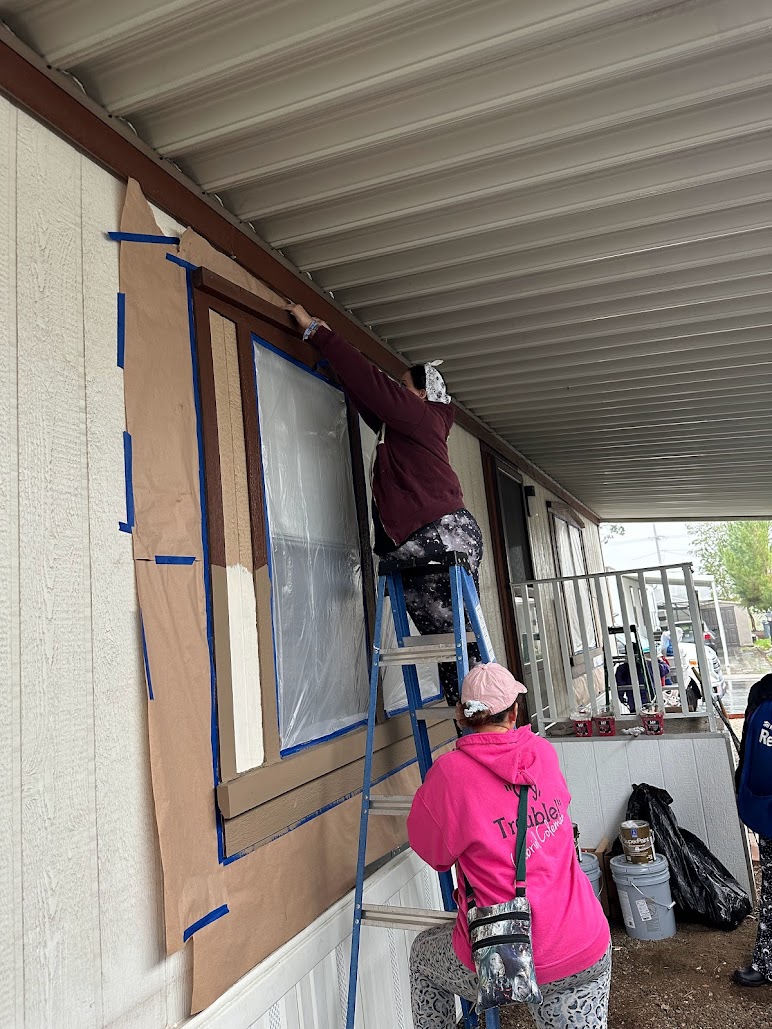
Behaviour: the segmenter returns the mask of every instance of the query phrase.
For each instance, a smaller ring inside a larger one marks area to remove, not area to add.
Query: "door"
[[[511,586],[533,579],[533,569],[528,530],[526,499],[518,471],[492,451],[484,450],[483,461],[496,576],[505,640],[507,663],[512,672],[527,685],[530,678],[530,658],[525,637],[519,638],[515,613],[515,593]],[[539,640],[535,640],[538,652]]]

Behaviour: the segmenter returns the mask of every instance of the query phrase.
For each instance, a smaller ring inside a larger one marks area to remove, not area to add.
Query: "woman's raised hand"
[[[301,329],[305,332],[314,321],[319,325],[329,328],[326,322],[312,316],[299,304],[290,304],[288,308],[289,313],[294,317]]]

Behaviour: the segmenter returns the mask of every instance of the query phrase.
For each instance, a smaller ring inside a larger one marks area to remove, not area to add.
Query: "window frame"
[[[549,524],[550,538],[557,577],[581,575],[590,576],[587,560],[586,548],[584,536],[585,524],[570,507],[561,503],[548,501]],[[567,573],[562,567],[556,524],[560,520],[569,527],[569,539],[571,527],[579,532],[583,572],[577,573],[573,571]],[[599,626],[599,618],[592,590],[589,589],[589,604],[593,625],[595,644],[589,646],[589,656],[594,666],[603,649],[600,641]],[[569,656],[574,678],[581,678],[586,672],[585,651],[580,639],[578,648]],[[561,593],[566,629],[570,646],[574,647],[567,601],[565,591],[566,583],[561,583]]]
[[[225,848],[227,857],[268,841],[361,788],[365,745],[365,727],[355,727],[343,734],[282,757],[280,747],[268,565],[259,417],[253,362],[253,335],[334,385],[338,385],[329,370],[317,367],[319,354],[306,342],[289,314],[213,272],[201,268],[192,273],[193,309],[198,365],[204,464],[203,473],[210,562],[225,568],[225,528],[210,311],[235,325],[243,421],[253,567],[256,590],[264,759],[262,765],[240,773],[235,772],[233,702],[228,661],[217,661],[230,641],[217,628],[223,623],[222,606],[227,602],[213,580],[214,647],[217,672],[217,719],[220,750],[220,773],[216,799],[224,821]],[[375,613],[375,571],[370,545],[369,515],[358,416],[347,403],[351,460],[362,568],[366,642],[370,654]],[[374,775],[385,775],[415,756],[409,713],[386,718],[380,689],[374,753]],[[429,728],[430,743],[435,748],[456,738],[451,709],[448,717]]]
[[[260,393],[260,380],[255,353],[257,348],[273,354],[335,390],[342,399],[345,411],[349,444],[349,467],[353,484],[356,461],[353,450],[354,440],[352,436],[352,407],[341,385],[321,369],[307,367],[290,354],[278,348],[264,339],[262,335],[253,332],[251,336],[255,393],[259,413]],[[288,746],[281,744],[281,717],[279,717],[280,755],[283,760],[304,749],[322,744],[335,737],[345,735],[365,725],[367,720],[367,707],[356,720],[334,730]],[[269,553],[277,538],[273,532],[266,485],[264,455],[265,439],[260,435],[261,487],[266,543]],[[366,586],[363,579],[362,584],[361,607],[364,653],[360,656],[366,661],[365,682],[369,682],[369,665],[368,658],[372,648],[372,641],[369,634],[366,599]],[[369,535],[366,543],[362,536],[359,515],[360,504],[354,490],[354,517],[356,526],[358,552],[361,571],[364,577],[363,557],[369,544]],[[273,651],[275,663],[279,660],[275,613],[272,609],[273,623]],[[275,569],[276,554],[274,549],[272,563]]]

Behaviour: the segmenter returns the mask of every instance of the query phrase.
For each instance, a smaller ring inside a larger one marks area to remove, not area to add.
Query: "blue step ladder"
[[[416,931],[456,921],[452,874],[448,872],[438,874],[444,911],[367,904],[363,899],[368,826],[370,815],[408,814],[413,797],[380,797],[371,795],[373,751],[380,669],[390,665],[402,665],[408,708],[422,782],[433,762],[427,725],[448,719],[450,710],[444,702],[424,706],[415,662],[456,662],[459,685],[468,671],[468,644],[476,641],[483,662],[493,662],[495,658],[468,560],[464,554],[452,552],[432,561],[383,559],[379,565],[363,784],[355,890],[346,1029],[354,1029],[361,925]],[[454,632],[443,635],[411,636],[403,585],[403,575],[435,574],[447,568],[450,579]],[[390,600],[397,642],[397,648],[381,649],[384,607],[387,594]],[[477,1017],[468,1001],[462,1000],[465,1026],[470,1029],[478,1025]],[[486,1029],[499,1029],[500,1022],[497,1008],[486,1012]],[[469,634],[466,629],[467,617],[472,629]]]

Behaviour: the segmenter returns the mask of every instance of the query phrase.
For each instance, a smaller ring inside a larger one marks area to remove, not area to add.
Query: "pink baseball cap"
[[[520,682],[504,667],[497,663],[480,663],[473,667],[463,680],[461,695],[461,703],[464,708],[465,714],[470,715],[487,710],[493,715],[498,714],[510,708],[518,696],[527,692],[526,687]]]

